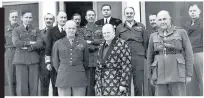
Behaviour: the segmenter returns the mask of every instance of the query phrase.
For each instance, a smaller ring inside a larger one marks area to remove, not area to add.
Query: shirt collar
[[[104,18],[104,22],[105,24],[106,20],[107,19],[107,22],[110,23],[111,16],[107,18],[106,18]]]
[[[62,27],[64,31],[64,25],[63,27],[58,24],[58,28],[61,33],[62,29],[61,29]]]
[[[130,23],[126,21],[125,20],[126,25],[130,27],[131,29],[132,27],[135,23],[135,21],[133,21]]]

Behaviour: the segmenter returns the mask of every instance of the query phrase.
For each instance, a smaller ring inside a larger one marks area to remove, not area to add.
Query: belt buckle
[[[163,49],[163,53],[166,57],[166,48]]]

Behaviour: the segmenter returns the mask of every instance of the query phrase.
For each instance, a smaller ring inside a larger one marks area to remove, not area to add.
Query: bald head
[[[64,11],[60,11],[57,16],[57,21],[60,26],[64,26],[67,20],[67,15]]]
[[[157,19],[158,27],[161,29],[168,29],[171,25],[171,18],[169,12],[165,10],[160,11],[157,15]]]
[[[72,20],[68,20],[65,25],[65,30],[67,34],[68,37],[74,37],[77,30],[77,26],[76,22]]]
[[[106,41],[111,41],[115,36],[115,30],[113,26],[114,25],[109,24],[105,24],[102,28],[102,32],[103,36]]]

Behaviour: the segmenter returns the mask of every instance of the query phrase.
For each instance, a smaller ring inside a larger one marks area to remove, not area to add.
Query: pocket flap
[[[155,60],[151,65],[152,67],[156,67],[158,63],[159,62]]]
[[[180,58],[177,58],[178,63],[183,64],[185,64],[185,60]]]

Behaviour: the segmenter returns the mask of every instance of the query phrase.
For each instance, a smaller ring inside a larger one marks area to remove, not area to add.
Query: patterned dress
[[[130,85],[129,83],[130,79],[131,66],[131,60],[130,47],[129,49],[127,42],[126,44],[124,40],[118,38],[114,38],[111,43],[109,48],[104,58],[103,59],[102,53],[103,55],[103,48],[105,44],[105,42],[102,43],[99,47],[99,49],[97,61],[96,73],[95,77],[96,83],[95,88],[97,97],[98,96],[120,96],[127,95],[127,92],[120,92],[119,87],[121,86],[126,87],[126,90],[129,90],[127,89]]]

